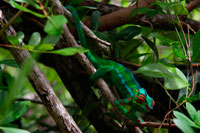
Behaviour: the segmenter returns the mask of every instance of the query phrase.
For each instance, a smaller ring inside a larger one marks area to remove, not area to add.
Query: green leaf
[[[0,127],[0,131],[1,130],[5,133],[31,133],[29,131],[21,129],[8,127]]]
[[[177,111],[173,111],[174,117],[175,115],[177,119],[184,122],[185,124],[193,127],[198,128],[198,126],[186,116],[184,114]]]
[[[0,90],[0,115],[1,115],[5,108],[5,106],[8,106],[6,104],[7,98],[9,94],[7,90],[8,89],[4,90]]]
[[[189,15],[189,13],[186,8],[185,5],[185,1],[184,0],[179,2],[174,2],[171,4],[170,5],[170,9],[172,9],[176,15]]]
[[[34,2],[36,1],[28,0],[13,0],[17,2],[25,3],[29,4],[36,8],[36,9],[41,10],[41,7],[36,3]]]
[[[141,28],[136,26],[130,26],[128,27],[127,27],[120,31],[117,36],[117,40],[120,40],[127,41],[140,34],[141,32]]]
[[[16,36],[11,36],[7,35],[7,38],[9,42],[13,45],[17,45],[21,44],[24,38],[24,33],[20,31],[18,32],[17,32]]]
[[[200,91],[199,93],[193,96],[187,97],[186,96],[186,100],[189,102],[192,102],[200,100]]]
[[[160,63],[156,63],[154,64],[148,64],[139,68],[135,73],[141,73],[147,76],[155,77],[160,78],[165,78],[164,86],[166,90],[167,89],[171,90],[180,89],[189,86],[188,82],[185,76],[179,69],[174,67],[166,66]]]
[[[147,76],[161,78],[165,77],[166,78],[171,78],[175,75],[173,74],[172,74],[168,71],[167,67],[160,63],[157,63],[153,64],[148,64],[139,68],[135,73],[141,73]]]
[[[197,118],[199,119],[200,117],[200,110],[198,110],[197,113]],[[198,123],[198,125],[200,128],[200,120]]]
[[[200,59],[200,46],[199,48],[200,44],[200,31],[199,29],[195,35],[194,40],[192,45],[193,51],[192,59],[195,61],[199,61]]]
[[[36,16],[40,18],[45,18],[45,16],[43,15],[28,9],[20,5],[15,2],[13,1],[15,0],[10,0],[10,2],[11,6],[20,10],[24,12],[27,12]]]
[[[135,16],[137,12],[138,16],[140,14],[145,14],[151,18],[156,15],[159,11],[154,9],[152,9],[145,7],[141,7],[139,8],[135,8],[131,11],[130,16],[131,17]]]
[[[195,131],[188,125],[183,121],[178,119],[173,119],[173,121],[177,126],[183,133],[195,133]]]
[[[83,53],[88,52],[88,50],[82,47],[68,47],[70,48],[66,48],[58,50],[51,51],[50,53],[57,54],[65,56],[71,56],[77,53]]]
[[[5,60],[0,60],[0,64],[4,64],[8,66],[14,67],[18,67],[18,64],[17,64],[15,59],[3,59]]]
[[[55,48],[50,44],[42,44],[38,46],[34,49],[39,50],[45,51],[49,50],[53,50]]]
[[[62,34],[63,30],[63,26],[66,22],[67,24],[67,20],[64,15],[58,15],[54,16],[48,17],[47,23],[45,25],[44,30],[47,34],[52,35],[53,35],[57,36]]]
[[[155,4],[159,6],[161,6],[159,7],[165,10],[168,10],[170,6],[170,3],[164,2],[157,0],[153,3]]]
[[[92,30],[97,30],[101,23],[99,20],[101,16],[101,12],[97,10],[93,12],[91,16],[91,24]]]
[[[36,46],[27,45],[23,45],[22,47],[29,51],[33,50],[35,47]]]
[[[180,43],[178,42],[176,42],[172,44],[174,54],[178,57],[184,58],[185,60],[186,57],[183,53],[181,49],[179,47]]]
[[[153,50],[156,55],[157,59],[159,58],[158,51],[156,47],[152,41],[147,38],[143,36],[142,37],[149,47]]]
[[[104,32],[94,31],[93,29],[93,31],[97,37],[103,40],[109,41],[110,37],[109,39],[108,32]]]
[[[175,44],[175,41],[161,35],[155,34],[156,33],[151,33],[150,36],[155,37],[157,39],[159,39],[160,43],[158,44],[165,46],[171,46],[174,42]],[[176,43],[178,43],[177,41]]]
[[[188,81],[184,74],[177,68],[173,67],[168,67],[168,71],[172,74],[173,74],[175,75],[171,78],[166,78],[164,83],[164,87],[169,90],[173,90],[185,88],[185,87],[189,86]]]
[[[153,3],[159,6],[161,7],[159,8],[161,8],[167,12],[168,10],[172,10],[174,12],[171,12],[177,15],[189,15],[189,13],[185,7],[185,0],[178,2],[173,2],[167,3],[169,2],[164,2],[157,0]]]
[[[175,90],[184,88],[188,86],[189,86],[189,84],[181,78],[177,77],[172,77],[174,78],[166,78],[164,81],[164,88],[170,90]]]
[[[195,123],[200,123],[200,118],[199,118],[196,110],[192,104],[188,102],[186,104],[186,108],[190,116]],[[200,127],[199,126],[199,128],[200,128]]]
[[[50,44],[55,45],[60,39],[61,35],[47,35],[44,39],[41,44]]]
[[[35,46],[39,45],[40,41],[41,41],[41,37],[39,32],[34,32],[31,36],[30,41],[29,39],[28,45]]]
[[[124,58],[123,59],[131,61],[132,57],[137,57],[135,58],[139,57],[138,58],[141,56],[137,56],[138,54],[137,48],[143,43],[143,41],[138,39],[131,39],[131,40],[124,42],[120,42],[116,45],[120,47],[118,48],[119,50],[120,57]]]
[[[28,101],[21,101],[23,102],[19,102],[12,105],[8,110],[1,114],[0,115],[0,125],[7,124],[23,116],[23,115],[27,110],[29,106],[30,102]]]

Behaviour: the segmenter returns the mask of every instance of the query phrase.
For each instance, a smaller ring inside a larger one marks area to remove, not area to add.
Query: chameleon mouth
[[[152,110],[155,105],[155,101],[153,99],[152,104],[151,108],[147,103],[147,108],[150,110]]]

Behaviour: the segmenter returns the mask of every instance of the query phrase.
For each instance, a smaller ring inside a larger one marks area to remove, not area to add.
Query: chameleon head
[[[147,94],[146,100],[147,104],[146,106],[150,109],[154,109],[153,108],[155,105],[155,101]]]
[[[148,110],[149,108],[149,110],[153,109],[153,107],[155,104],[154,100],[149,96],[144,88],[140,88],[138,91],[138,95],[137,100],[139,103],[145,103]]]

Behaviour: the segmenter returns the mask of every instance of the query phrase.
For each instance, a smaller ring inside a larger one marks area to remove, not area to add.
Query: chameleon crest
[[[140,87],[140,86],[134,77],[133,73],[128,69],[122,65],[116,62],[109,60],[104,59],[97,56],[91,52],[89,51],[86,55],[88,58],[90,60],[97,70],[90,78],[93,82],[99,78],[103,78],[109,85],[115,86],[115,87],[120,94],[121,95],[121,99],[115,101],[114,103],[117,108],[127,117],[137,123],[142,123],[143,121],[142,116],[144,113],[149,111],[153,109],[154,104],[155,104],[153,99],[148,95],[145,89]],[[80,42],[81,43],[83,47],[88,48],[83,30],[81,26],[79,17],[76,11],[73,7],[69,6],[65,7],[70,10],[73,16],[76,28]]]

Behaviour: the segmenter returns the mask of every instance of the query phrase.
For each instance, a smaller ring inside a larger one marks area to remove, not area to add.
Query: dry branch
[[[79,5],[86,6],[92,6],[98,8],[96,9],[102,12],[102,14],[107,14],[103,16],[102,16],[100,20],[101,21],[101,25],[99,29],[100,31],[104,31],[113,29],[124,24],[130,23],[134,24],[138,24],[144,26],[148,26],[149,28],[149,23],[144,23],[146,22],[150,22],[153,26],[155,28],[161,29],[159,28],[170,30],[174,30],[174,26],[164,15],[158,14],[152,18],[151,19],[147,17],[140,17],[143,15],[138,16],[138,15],[134,17],[134,21],[132,21],[133,18],[130,19],[129,16],[130,12],[136,7],[132,6],[127,8],[120,7],[113,5],[105,4],[97,2],[86,0],[85,1],[79,4]],[[194,31],[198,31],[198,30],[200,27],[200,22],[195,20],[189,19],[185,17],[180,17],[180,20],[186,24],[190,25],[190,26]],[[194,0],[189,3],[188,4],[186,8],[189,10],[187,11],[191,11],[195,8],[200,5],[200,1],[198,0]],[[144,2],[144,4],[139,2],[139,3],[138,7],[144,7],[142,6],[148,7],[151,2],[154,2],[151,0],[146,0],[147,3]],[[89,27],[90,27],[90,21],[91,20],[87,19],[86,20],[84,23]],[[184,26],[183,24],[184,28],[186,28],[185,24]]]
[[[97,82],[98,85],[105,97],[110,101],[117,113],[118,113],[121,120],[126,122],[129,126],[134,127],[135,127],[134,130],[138,132],[142,131],[137,127],[136,128],[132,121],[128,120],[118,111],[114,105],[114,101],[116,100],[116,97],[114,96],[106,82],[102,79],[98,79]],[[97,71],[96,70],[95,67],[91,64],[87,57],[83,54],[76,54],[75,56],[90,75]],[[62,13],[64,12],[68,19],[72,21],[73,21],[73,19],[71,13],[65,8],[64,8],[60,2],[61,1],[55,0],[56,1],[50,0],[51,3],[55,3],[53,4],[55,5],[53,10],[55,14]],[[75,46],[75,47],[79,46],[76,41],[72,34],[70,32],[67,26],[68,25],[64,25],[64,35],[63,33],[64,38],[66,38],[70,45],[71,46]],[[92,32],[82,23],[83,29],[85,30],[87,35],[91,35],[86,32],[88,31]],[[94,34],[93,32],[92,34]]]
[[[53,89],[50,84],[46,77],[43,73],[39,68],[35,62],[33,62],[33,65],[28,75],[28,78],[33,87],[45,106],[46,108],[57,124],[60,131],[64,133],[67,132],[77,132],[75,133],[81,132],[81,131],[74,121],[72,117],[70,115],[66,110],[63,105],[58,98],[53,90]],[[12,48],[8,48],[11,53],[14,57],[19,65],[20,66],[22,66],[31,56],[29,52],[25,50]],[[7,35],[11,35],[15,36],[16,34],[15,30],[10,26],[8,32],[6,32]],[[0,23],[7,23],[7,22],[6,18],[2,15],[1,17],[0,15]],[[5,34],[1,34],[0,36],[2,40],[6,43],[8,43],[8,42],[5,38]]]

